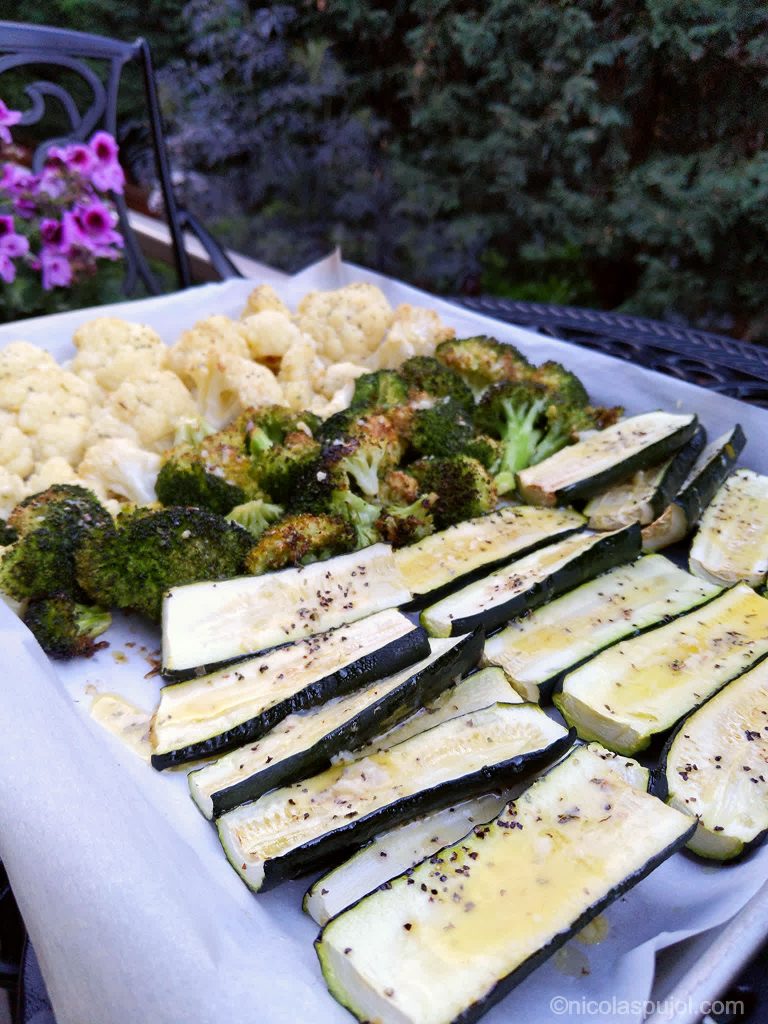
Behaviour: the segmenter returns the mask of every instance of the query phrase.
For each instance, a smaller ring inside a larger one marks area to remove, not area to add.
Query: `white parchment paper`
[[[148,654],[159,647],[159,634],[136,619],[118,617],[107,636],[111,646],[88,661],[51,665],[14,615],[0,602],[0,851],[40,961],[59,1024],[322,1024],[351,1020],[326,992],[311,944],[318,929],[299,907],[307,882],[294,882],[259,896],[252,896],[226,862],[211,826],[203,820],[188,797],[184,770],[158,774],[88,718],[92,690],[115,691],[150,711],[157,701],[160,679],[148,677]],[[638,1022],[653,991],[655,951],[719,926],[742,908],[768,878],[768,846],[736,866],[705,865],[679,853],[606,911],[607,937],[595,946],[571,940],[571,954],[551,959],[486,1016],[489,1024],[522,1019],[535,1023],[568,1019]],[[271,281],[290,305],[311,288],[329,288],[360,279],[375,280],[392,301],[430,305],[461,334],[489,333],[516,344],[536,361],[555,357],[584,377],[596,401],[624,404],[630,413],[657,408],[697,412],[713,437],[740,421],[750,439],[743,464],[768,473],[768,413],[665,376],[493,321],[343,262],[336,255],[290,279],[271,274]],[[165,297],[98,309],[98,315],[115,315],[150,323],[169,343],[198,319],[215,312],[238,316],[253,281],[231,281]],[[97,311],[81,311],[0,328],[0,346],[20,337],[46,347],[62,361],[72,356],[71,333]]]

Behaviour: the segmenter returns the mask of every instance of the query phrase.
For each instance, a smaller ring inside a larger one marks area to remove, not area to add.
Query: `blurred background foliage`
[[[116,0],[39,0],[33,9],[21,0],[6,0],[5,17],[50,23],[127,38],[146,35],[158,66],[173,158],[187,202],[229,245],[265,262],[293,270],[340,244],[346,257],[439,292],[489,292],[517,298],[618,308],[766,340],[768,329],[768,5],[740,0],[428,0],[300,0],[272,4],[234,0],[149,0],[133,7]],[[139,135],[123,140],[137,176],[149,174]],[[134,82],[125,98],[128,129],[140,95]]]

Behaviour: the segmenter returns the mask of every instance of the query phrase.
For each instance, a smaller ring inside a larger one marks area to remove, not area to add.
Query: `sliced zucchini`
[[[447,808],[400,826],[377,837],[350,858],[318,879],[308,890],[303,900],[303,910],[321,926],[343,910],[393,877],[414,866],[426,857],[465,836],[476,825],[488,822],[499,814],[509,800],[507,794],[498,791]]]
[[[652,797],[636,785],[646,773],[598,748],[578,748],[507,806],[496,821],[480,826],[462,840],[427,858],[329,921],[315,944],[329,992],[361,1021],[386,1021],[401,1024],[446,1024],[476,1020],[599,913],[682,846],[693,829],[690,819]]]
[[[690,551],[690,568],[693,573],[709,581],[729,585],[741,580],[756,588],[764,583],[768,572],[768,478],[747,469],[739,469],[728,478],[704,513]]]
[[[661,785],[659,795],[677,809],[696,816],[699,824],[687,847],[701,856],[721,860],[732,859],[760,842],[768,831],[768,660],[731,682],[683,721],[680,727],[667,743],[660,762]]]
[[[741,583],[700,608],[669,623],[611,647],[565,677],[561,693],[555,695],[554,702],[569,724],[574,725],[583,739],[596,739],[621,754],[632,754],[647,747],[654,735],[664,733],[705,699],[768,654],[768,602]]]
[[[280,648],[211,674],[163,687],[152,724],[153,764],[158,769],[216,755],[258,739],[290,714],[302,711],[409,666],[430,654],[427,633],[393,608]]]
[[[164,596],[162,618],[162,649],[163,673],[167,675],[208,667],[324,631],[408,602],[411,596],[394,561],[392,549],[385,544],[376,544],[362,550],[300,567],[262,575],[215,582],[203,582],[173,588]]]
[[[652,412],[625,419],[603,430],[592,433],[574,445],[570,445],[543,461],[518,473],[518,489],[525,502],[535,505],[552,506],[571,503],[592,497],[615,483],[627,479],[639,470],[653,466],[674,453],[691,439],[698,425],[697,416]]]
[[[660,555],[648,555],[627,566],[617,567],[514,622],[486,642],[483,663],[500,666],[524,700],[536,701],[548,699],[563,674],[617,641],[699,606],[717,595],[721,589],[694,577]]]
[[[421,615],[421,622],[432,636],[458,635],[482,625],[487,632],[616,565],[631,561],[640,553],[640,529],[636,523],[619,531],[600,534],[581,533],[550,545],[522,558],[428,607]]]
[[[488,570],[583,528],[585,524],[584,516],[570,509],[539,509],[528,506],[509,506],[492,513],[451,526],[416,543],[397,549],[394,558],[407,586],[417,597],[429,594],[436,598],[438,592],[446,591],[481,571]]]
[[[639,470],[631,477],[594,496],[585,506],[584,513],[588,518],[590,528],[596,530],[607,530],[616,529],[634,522],[646,525],[658,518],[680,488],[705,445],[707,432],[699,426],[690,441],[667,459],[656,466]]]
[[[645,550],[658,550],[683,539],[698,522],[703,511],[710,502],[731,471],[746,443],[746,438],[739,424],[707,446],[696,461],[684,483],[672,501],[656,520],[643,530],[643,545]]]
[[[402,741],[452,718],[497,703],[518,703],[522,701],[500,668],[486,668],[463,679],[417,710],[407,718],[371,740],[369,744],[357,750],[355,756],[360,757],[379,750],[385,750]]]
[[[267,794],[220,817],[217,823],[220,841],[231,864],[253,891],[269,888],[283,880],[325,865],[331,856],[354,850],[378,833],[432,811],[509,784],[523,772],[533,771],[558,757],[572,743],[571,734],[532,704],[498,704],[445,722],[390,749],[345,765],[337,765],[314,777]]]
[[[188,781],[192,798],[206,817],[218,816],[246,801],[256,799],[268,790],[314,773],[327,766],[334,755],[360,745],[391,723],[402,718],[434,697],[477,663],[484,645],[482,631],[451,641],[431,641],[431,652],[427,658],[385,679],[306,711],[290,715],[254,744],[242,747],[211,764],[190,773]]]

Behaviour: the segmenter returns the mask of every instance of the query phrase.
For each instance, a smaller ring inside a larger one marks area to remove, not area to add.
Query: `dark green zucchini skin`
[[[389,726],[436,697],[458,677],[466,673],[478,663],[484,646],[484,632],[479,628],[424,669],[412,676],[400,686],[325,736],[313,746],[267,766],[255,774],[224,790],[214,793],[212,797],[214,819],[248,801],[254,800],[270,790],[310,776],[328,767],[332,757],[342,751],[355,749]]]
[[[582,532],[588,528],[586,523],[563,529],[530,544],[507,556],[490,561],[472,570],[433,590],[419,593],[414,596],[413,600],[400,608],[402,612],[419,611],[490,573],[518,559],[530,554],[552,543],[563,540],[574,534]]]
[[[679,491],[696,460],[703,450],[706,444],[707,435],[704,427],[699,425],[689,442],[682,447],[671,459],[649,503],[652,511],[653,520],[657,519]]]
[[[264,710],[261,714],[242,723],[217,736],[172,751],[151,755],[151,764],[158,770],[204,758],[212,758],[231,750],[257,740],[289,715],[317,706],[334,697],[346,694],[366,684],[395,673],[427,657],[431,651],[427,631],[417,625],[412,631],[334,672],[313,682],[284,701]]]
[[[695,820],[690,829],[685,834],[646,863],[639,871],[632,873],[611,889],[605,896],[590,907],[567,929],[560,933],[508,975],[500,979],[484,998],[474,1003],[456,1017],[451,1024],[471,1024],[481,1018],[488,1010],[502,999],[538,967],[547,960],[572,937],[580,931],[612,903],[631,889],[672,855],[682,848],[695,831],[696,825]]]
[[[453,620],[451,627],[451,635],[459,635],[482,626],[487,634],[527,611],[532,610],[573,588],[618,565],[630,562],[640,555],[642,540],[639,523],[634,523],[624,529],[600,538],[591,548],[575,557],[559,571],[535,583],[527,590],[508,601],[477,613]]]
[[[689,530],[698,522],[704,510],[708,506],[738,460],[739,456],[746,444],[746,437],[740,425],[736,424],[717,455],[685,489],[674,496],[672,501],[680,507],[685,515]]]
[[[560,505],[575,504],[592,497],[613,485],[627,479],[636,472],[656,465],[672,455],[691,440],[698,427],[698,418],[694,415],[689,423],[684,425],[648,447],[594,475],[566,486],[555,492],[556,504]]]
[[[286,880],[296,878],[311,871],[323,869],[341,855],[349,856],[379,833],[423,815],[446,808],[459,801],[512,785],[524,774],[534,773],[566,752],[576,738],[575,730],[571,729],[568,734],[539,750],[525,753],[494,765],[489,765],[458,780],[452,780],[428,790],[409,796],[340,827],[291,851],[285,856],[264,862],[264,879],[259,891],[263,892]]]

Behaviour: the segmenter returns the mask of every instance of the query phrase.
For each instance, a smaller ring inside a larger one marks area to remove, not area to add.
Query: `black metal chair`
[[[242,276],[218,243],[193,215],[179,206],[174,195],[152,61],[148,44],[142,39],[129,42],[63,29],[0,21],[0,96],[3,73],[24,68],[38,74],[38,69],[57,69],[56,77],[65,71],[74,76],[87,100],[75,99],[66,85],[44,78],[36,79],[23,88],[31,103],[22,118],[21,125],[37,125],[46,117],[48,100],[56,101],[66,116],[70,129],[58,138],[48,139],[39,145],[34,154],[33,167],[39,169],[50,146],[76,141],[84,141],[99,127],[118,137],[118,97],[123,69],[134,62],[141,68],[146,106],[146,119],[174,257],[177,288],[187,288],[193,283],[189,258],[184,243],[184,231],[190,231],[200,241],[215,272],[222,278]],[[149,265],[130,222],[124,197],[115,195],[114,199],[125,244],[125,270],[124,293],[129,296],[141,291],[155,295],[167,290]]]

